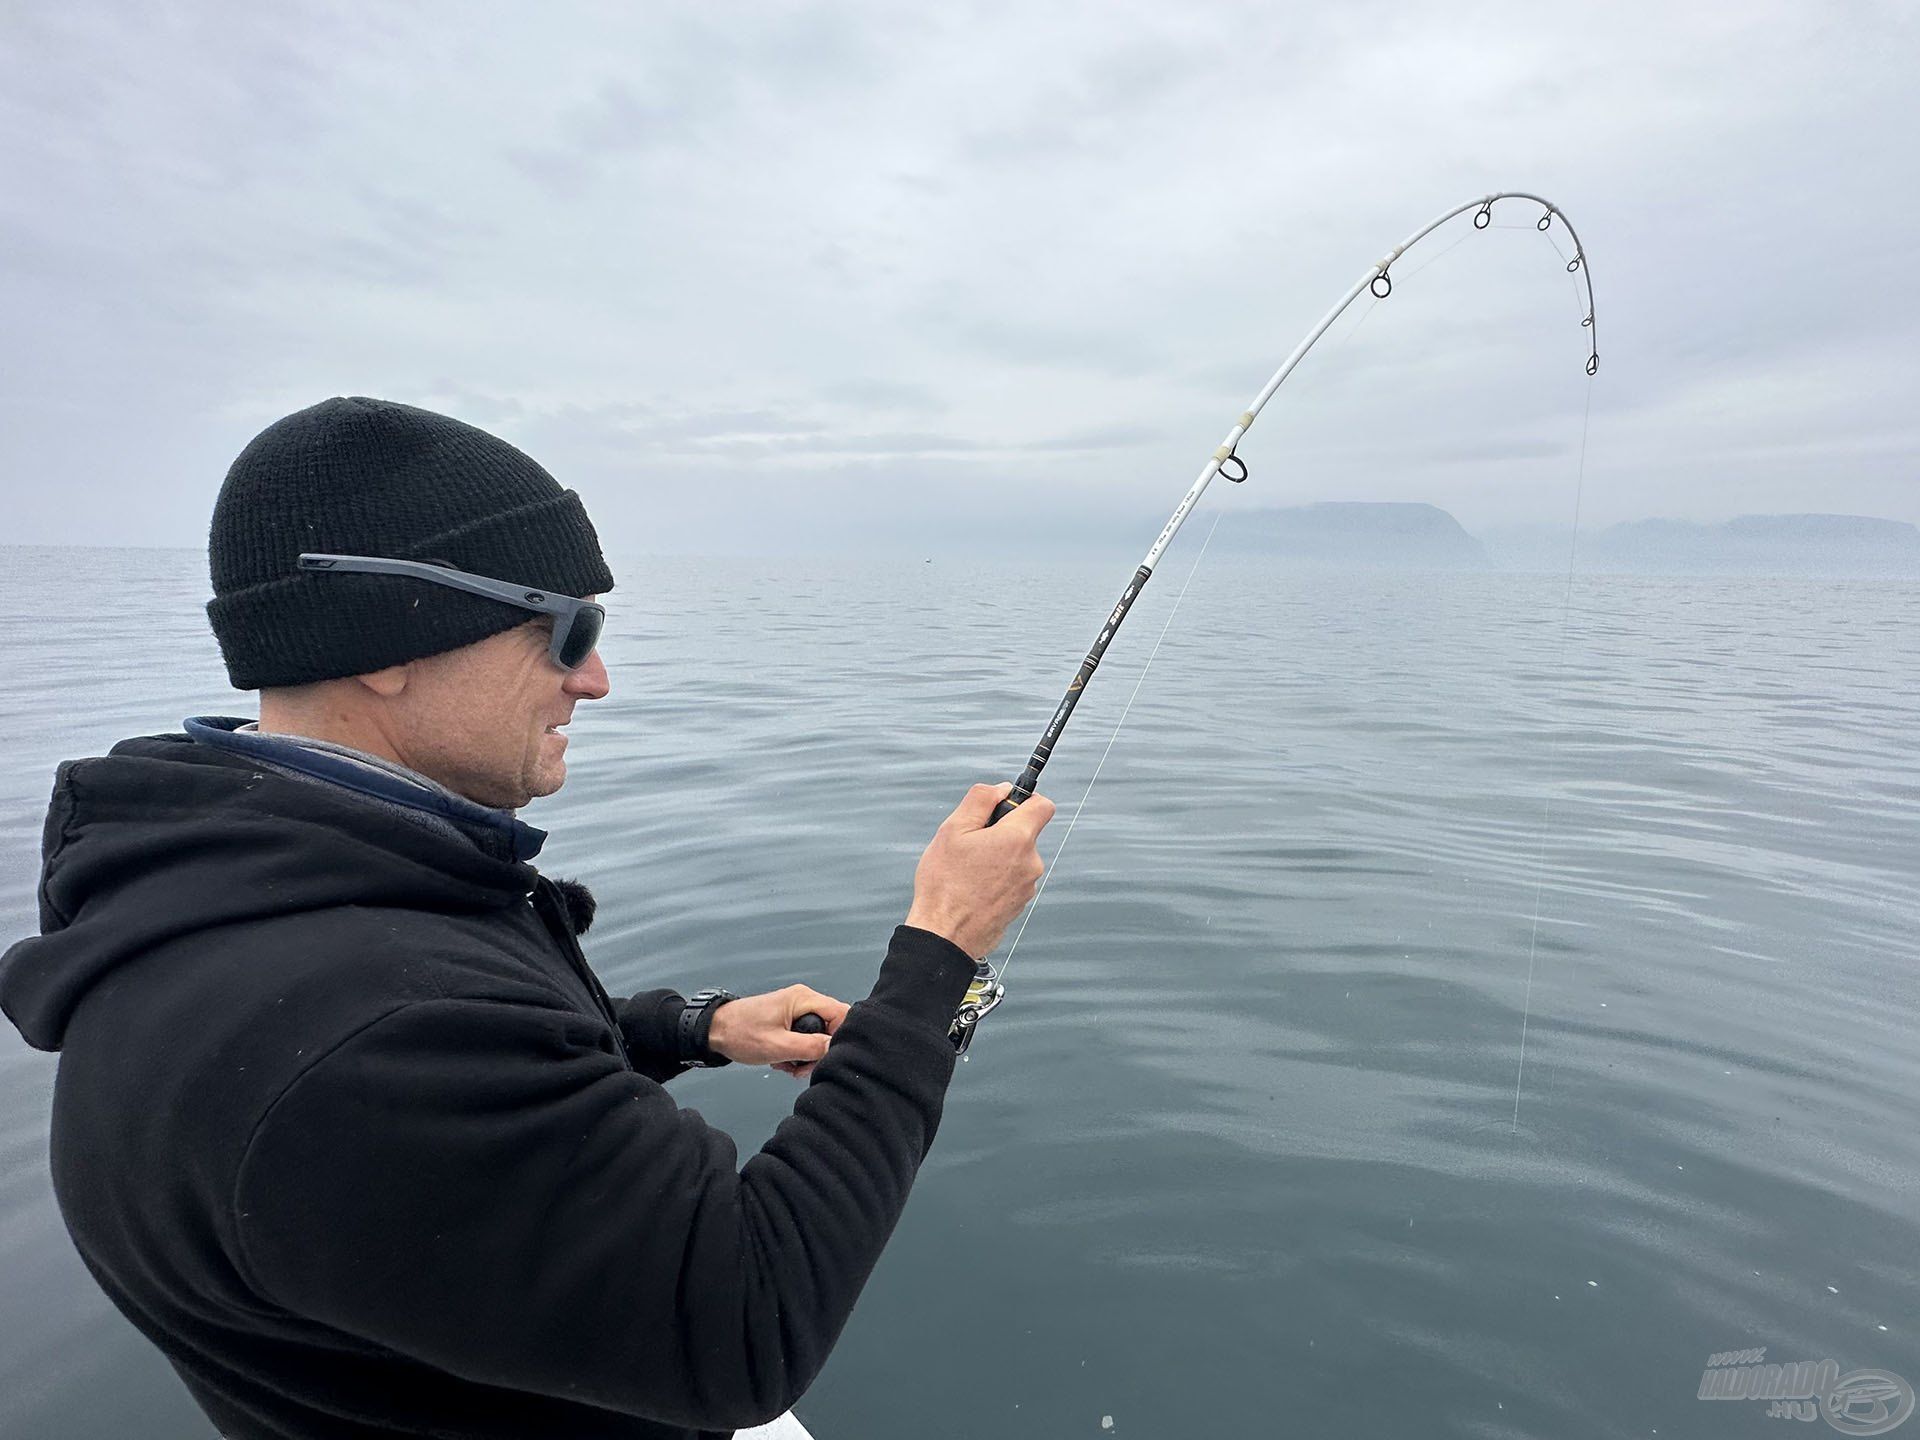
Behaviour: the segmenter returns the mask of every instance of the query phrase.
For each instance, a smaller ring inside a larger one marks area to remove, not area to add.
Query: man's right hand
[[[942,823],[920,859],[916,872],[914,900],[905,923],[942,936],[978,961],[994,950],[1008,925],[1032,899],[1045,868],[1037,852],[1037,836],[1056,812],[1053,802],[1036,793],[995,826],[987,826],[994,809],[1013,790],[1010,783],[974,785],[949,817]]]

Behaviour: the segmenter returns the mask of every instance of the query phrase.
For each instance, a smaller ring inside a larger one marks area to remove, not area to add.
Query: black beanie
[[[233,685],[246,690],[296,685],[368,672],[473,643],[528,621],[531,612],[430,582],[401,576],[301,572],[297,556],[306,551],[443,562],[462,570],[571,597],[605,593],[614,583],[581,501],[520,450],[484,431],[425,409],[364,397],[330,399],[276,421],[247,445],[231,467],[214,508],[208,547],[214,597],[207,610]]]

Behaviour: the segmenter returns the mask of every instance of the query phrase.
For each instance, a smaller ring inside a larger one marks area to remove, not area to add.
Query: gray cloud
[[[830,404],[864,411],[930,413],[945,409],[945,401],[929,386],[881,379],[856,374],[835,379],[819,386],[815,393],[819,399]]]
[[[1920,22],[1900,3],[1623,4],[1585,12],[1495,0],[1462,13],[1387,3],[991,6],[802,5],[732,13],[692,4],[162,10],[129,4],[8,8],[0,22],[0,303],[11,348],[0,403],[9,539],[198,544],[224,466],[259,425],[328,393],[370,393],[438,406],[508,435],[585,493],[604,530],[690,550],[825,543],[990,543],[997,534],[1145,542],[1229,424],[1307,326],[1385,249],[1442,206],[1506,184],[1551,194],[1583,228],[1598,288],[1603,371],[1592,387],[1585,490],[1588,521],[1821,508],[1920,520],[1920,302],[1911,286]],[[1472,526],[1561,520],[1569,508],[1586,404],[1579,295],[1516,201],[1493,232],[1437,235],[1402,260],[1392,300],[1348,312],[1241,445],[1257,477],[1221,505],[1361,498],[1431,500]]]

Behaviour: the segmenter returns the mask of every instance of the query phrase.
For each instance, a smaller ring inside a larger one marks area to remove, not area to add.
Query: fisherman
[[[374,1437],[667,1437],[730,1431],[783,1413],[816,1377],[894,1226],[934,1136],[956,1057],[949,1031],[976,967],[1031,896],[1041,870],[1035,840],[1054,808],[1039,796],[989,828],[1006,786],[975,785],[932,837],[870,994],[852,1007],[802,984],[741,998],[719,989],[609,999],[580,951],[593,897],[534,868],[544,835],[514,811],[564,784],[567,722],[610,688],[596,645],[611,575],[580,499],[512,445],[441,414],[379,400],[337,397],[277,421],[244,448],[226,478],[211,519],[211,622],[235,688],[261,691],[258,722],[206,717],[59,767],[45,833],[41,931],[0,958],[0,1004],[30,1044],[61,1053],[51,1121],[52,1176],[61,1211],[86,1264],[118,1308],[161,1349],[228,1440],[370,1440]],[[788,1119],[743,1167],[733,1144],[663,1088],[689,1067],[769,1064],[809,1081]]]

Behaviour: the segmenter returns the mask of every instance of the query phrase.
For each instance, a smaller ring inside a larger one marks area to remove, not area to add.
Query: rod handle
[[[997,804],[986,825],[990,827],[1009,814],[1034,793],[1021,782],[1017,782],[1008,797]],[[819,1034],[826,1030],[825,1022],[819,1015],[809,1012],[796,1018],[790,1028],[797,1033],[808,1034]]]
[[[1034,794],[1040,775],[1030,767],[1014,784],[1009,796],[998,803],[986,823],[988,829],[1010,814]]]

